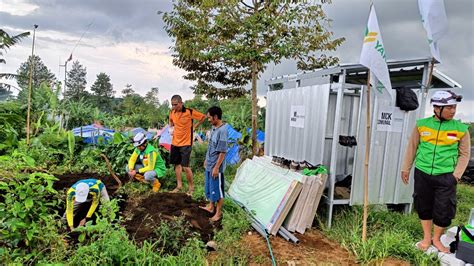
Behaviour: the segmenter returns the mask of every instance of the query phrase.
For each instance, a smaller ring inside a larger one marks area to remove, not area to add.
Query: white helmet
[[[137,147],[143,144],[147,139],[144,133],[140,132],[136,134],[133,139],[133,143],[134,147]]]
[[[453,92],[449,90],[445,91],[436,91],[432,97],[431,98],[430,103],[434,106],[442,106],[455,105],[462,100],[462,96],[461,95],[457,95]]]
[[[87,199],[89,192],[89,185],[83,182],[82,182],[78,184],[77,185],[75,189],[75,201],[79,203],[85,202]]]

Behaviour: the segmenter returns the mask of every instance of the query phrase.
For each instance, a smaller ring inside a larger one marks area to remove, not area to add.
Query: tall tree
[[[98,108],[103,111],[111,111],[111,105],[112,99],[115,93],[115,92],[112,85],[110,81],[110,77],[106,74],[102,72],[97,75],[97,76],[96,80],[92,86],[91,85],[91,89],[94,93],[94,94]]]
[[[157,107],[160,105],[158,94],[159,96],[159,89],[158,87],[154,87],[150,89],[151,90],[147,92],[145,96],[145,101],[148,105],[149,104],[153,105]]]
[[[145,106],[146,104],[143,98],[137,93],[133,90],[132,85],[128,84],[124,87],[126,88],[122,90],[122,94],[124,94],[124,97],[120,107],[122,114],[128,115],[137,114],[143,114],[142,110],[146,108]]]
[[[86,80],[87,71],[85,67],[80,64],[78,60],[73,62],[71,70],[67,74],[68,78],[67,79],[67,88],[63,95],[65,99],[73,101],[77,101],[88,94],[86,90],[87,81]]]
[[[31,33],[27,32],[12,36],[2,29],[0,29],[0,63],[6,64],[6,61],[4,57],[4,53],[13,46],[20,42],[23,38],[27,37]],[[0,93],[1,97],[6,97],[8,98],[11,94],[10,89],[12,87],[8,84],[1,81],[1,79],[13,79],[17,76],[12,73],[0,73]]]
[[[197,81],[198,86],[210,91],[216,89],[215,83],[220,83],[221,87],[235,89],[242,89],[251,79],[252,93],[252,141],[254,154],[256,150],[257,106],[257,79],[269,63],[279,64],[283,58],[298,60],[297,65],[299,69],[305,70],[318,68],[337,63],[338,59],[320,52],[334,50],[345,40],[342,38],[332,39],[332,32],[328,31],[330,20],[323,11],[323,5],[331,0],[309,1],[277,1],[249,0],[209,1],[177,0],[174,4],[173,11],[164,13],[165,30],[174,40],[174,64],[184,69],[189,73],[184,78]]]
[[[42,61],[40,57],[36,55],[32,57],[31,56],[23,63],[22,63],[17,71],[17,82],[20,88],[20,92],[18,97],[22,102],[26,102],[28,94],[28,89],[30,65],[32,61],[34,65],[32,80],[32,90],[39,88],[42,83],[45,83],[45,85],[50,87],[54,87],[56,80],[55,76],[47,67]]]
[[[125,96],[126,96],[130,95],[136,92],[133,89],[131,84],[126,84],[125,88],[122,90],[122,94]]]

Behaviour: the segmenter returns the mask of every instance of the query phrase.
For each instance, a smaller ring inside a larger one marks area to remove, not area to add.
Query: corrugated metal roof
[[[346,83],[365,85],[367,77],[367,68],[359,64],[342,64],[337,66],[331,67],[324,69],[318,69],[311,71],[304,71],[299,73],[275,77],[266,81],[265,84],[267,85],[290,82],[298,80],[313,79],[331,75],[336,77],[342,74],[344,69],[347,72]],[[400,60],[387,61],[387,65],[389,66],[392,83],[392,87],[403,86],[414,87],[421,87],[421,82],[423,75],[424,67],[428,65],[431,61],[431,58],[426,58],[422,59]],[[445,74],[438,70],[434,69],[433,74],[433,88],[461,88],[461,85]]]

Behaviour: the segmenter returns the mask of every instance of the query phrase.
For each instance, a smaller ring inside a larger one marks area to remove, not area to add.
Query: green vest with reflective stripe
[[[416,154],[415,164],[418,169],[430,175],[437,175],[454,172],[458,158],[458,148],[460,140],[466,133],[469,127],[458,120],[440,121],[433,117],[421,119],[416,122],[417,129],[420,137],[420,142]]]

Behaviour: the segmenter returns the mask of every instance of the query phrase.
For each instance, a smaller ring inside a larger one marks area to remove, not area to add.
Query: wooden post
[[[30,115],[31,105],[32,85],[32,77],[34,69],[34,51],[35,35],[35,31],[38,26],[39,25],[34,25],[34,29],[32,45],[32,51],[30,63],[29,83],[28,95],[27,108],[27,127],[26,131],[27,135],[26,142],[27,146],[29,146],[30,134]]]
[[[433,71],[435,62],[435,58],[433,56],[431,63],[429,71],[429,73],[426,86],[425,87],[425,91],[426,95],[428,93],[428,89],[430,88],[432,80]]]
[[[362,237],[362,241],[365,242],[367,237],[367,230],[368,208],[368,175],[369,169],[370,147],[370,134],[371,130],[370,107],[370,70],[368,70],[367,85],[367,102],[366,115],[367,119],[366,124],[366,141],[365,160],[365,164],[364,187],[364,194],[363,217],[363,224]]]
[[[257,73],[257,64],[256,62],[252,62],[252,91],[251,95],[252,101],[252,121],[251,119],[252,125],[252,156],[258,155],[257,154],[257,139],[256,141],[257,121],[258,116],[257,113]]]

